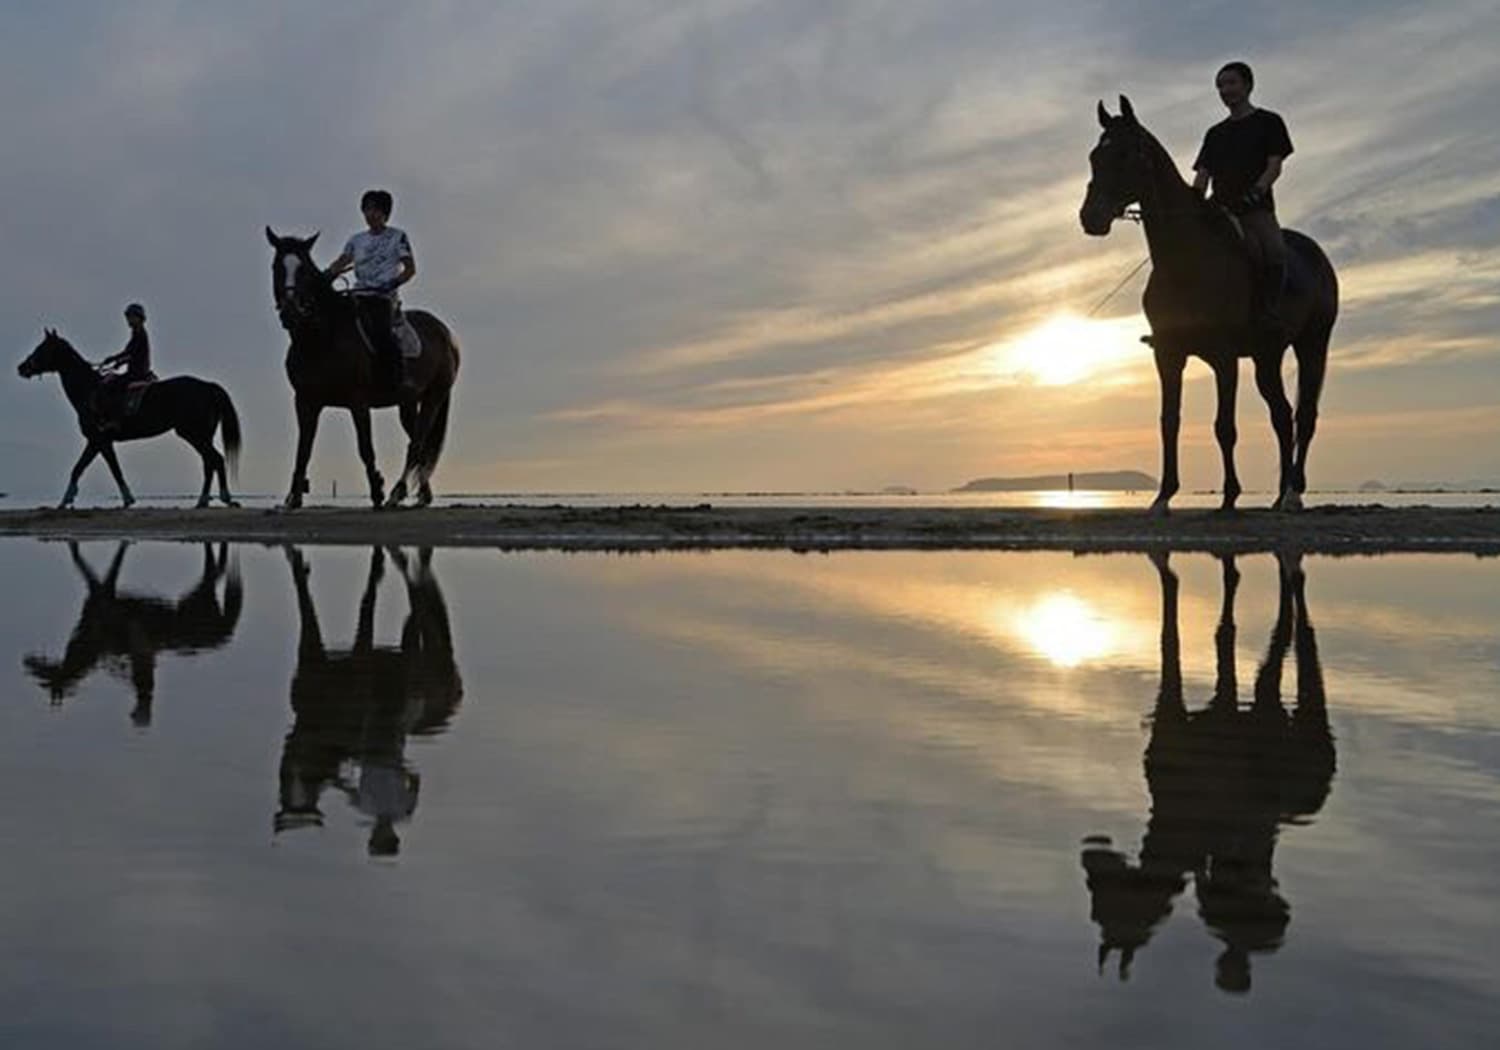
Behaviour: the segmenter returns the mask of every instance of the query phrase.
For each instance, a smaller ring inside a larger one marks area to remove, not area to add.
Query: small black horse
[[[79,478],[96,456],[102,454],[118,486],[126,508],[135,502],[115,454],[114,442],[152,438],[172,430],[198,452],[202,460],[204,474],[198,507],[208,507],[213,479],[217,474],[220,500],[227,506],[237,506],[230,493],[226,472],[234,473],[242,443],[238,417],[228,393],[218,384],[185,375],[156,382],[145,391],[135,412],[127,416],[115,430],[103,430],[95,401],[105,378],[66,340],[48,328],[43,340],[18,368],[20,377],[31,378],[51,372],[58,373],[87,443],[72,472],[60,508],[70,507],[77,495]],[[213,445],[214,432],[222,427],[223,455]]]
[[[1283,338],[1256,333],[1251,325],[1252,261],[1223,210],[1205,201],[1184,181],[1161,143],[1138,122],[1128,99],[1120,96],[1121,115],[1112,117],[1100,102],[1097,115],[1104,132],[1090,155],[1092,175],[1080,214],[1081,227],[1090,235],[1104,237],[1129,204],[1139,204],[1153,269],[1143,299],[1161,387],[1162,480],[1151,512],[1162,516],[1179,487],[1178,451],[1183,373],[1188,356],[1200,356],[1215,372],[1218,400],[1215,432],[1224,462],[1223,510],[1233,509],[1241,490],[1234,466],[1235,408],[1239,357],[1253,358],[1257,386],[1268,406],[1280,451],[1280,482],[1273,509],[1299,509],[1306,486],[1306,465],[1328,361],[1329,340],[1338,312],[1338,284],[1334,269],[1317,243],[1299,231],[1284,231],[1288,253],[1287,286],[1281,310],[1288,329]],[[1289,342],[1298,362],[1298,398],[1295,420],[1282,385],[1281,364]]]

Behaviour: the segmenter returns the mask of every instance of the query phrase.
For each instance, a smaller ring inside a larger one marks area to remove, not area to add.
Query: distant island
[[[952,491],[959,492],[1028,491],[1064,490],[1069,488],[1069,474],[1051,474],[1019,477],[991,477],[975,479]],[[1158,483],[1154,477],[1140,471],[1107,471],[1103,472],[1081,472],[1072,474],[1072,488],[1083,490],[1128,491],[1148,491],[1156,489]]]

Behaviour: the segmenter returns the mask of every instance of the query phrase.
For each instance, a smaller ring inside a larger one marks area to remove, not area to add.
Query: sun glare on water
[[[1111,654],[1118,641],[1116,628],[1091,605],[1070,592],[1063,591],[1050,594],[1014,615],[1014,630],[1038,654],[1058,668],[1073,668]]]
[[[1094,320],[1071,314],[1058,314],[1011,340],[995,344],[985,351],[987,366],[995,375],[1024,379],[1045,386],[1063,386],[1084,381],[1115,370],[1131,360],[1145,360],[1138,337],[1144,330],[1144,323],[1137,317]]]

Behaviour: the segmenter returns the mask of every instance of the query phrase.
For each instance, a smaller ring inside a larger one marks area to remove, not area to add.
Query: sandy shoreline
[[[299,544],[475,546],[547,550],[635,550],[773,548],[801,550],[914,549],[1161,550],[1247,552],[1283,550],[1335,554],[1423,551],[1500,555],[1500,510],[1491,508],[1321,507],[1291,515],[1255,509],[1226,515],[1207,510],[1182,510],[1161,521],[1138,510],[1092,509],[685,507],[645,506],[596,507],[464,505],[432,509],[382,512],[345,508],[312,508],[291,513],[261,509],[30,510],[0,512],[0,535],[46,538],[106,538]]]

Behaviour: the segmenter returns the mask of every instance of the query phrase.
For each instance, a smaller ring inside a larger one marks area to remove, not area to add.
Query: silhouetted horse
[[[232,637],[242,612],[243,594],[237,566],[231,562],[227,546],[221,544],[217,558],[210,544],[203,544],[204,563],[199,581],[177,600],[119,591],[118,579],[129,543],[120,542],[105,576],[101,580],[82,555],[77,542],[69,542],[70,554],[87,587],[87,595],[60,662],[33,653],[22,662],[31,676],[47,689],[55,703],[69,696],[102,663],[112,674],[128,673],[137,701],[130,719],[141,726],[150,725],[158,653],[166,652],[189,654],[224,647]],[[217,584],[227,577],[221,602]]]
[[[1235,414],[1239,356],[1253,358],[1257,386],[1267,403],[1279,446],[1280,477],[1275,509],[1298,509],[1306,486],[1306,465],[1327,365],[1329,341],[1338,310],[1338,284],[1334,270],[1320,247],[1306,235],[1287,229],[1287,285],[1280,312],[1288,330],[1283,338],[1257,332],[1251,322],[1254,266],[1228,215],[1218,206],[1203,200],[1181,177],[1168,152],[1137,120],[1129,100],[1121,96],[1121,116],[1110,116],[1100,102],[1097,115],[1104,132],[1090,156],[1092,176],[1079,217],[1086,233],[1102,237],[1130,204],[1138,204],[1150,251],[1152,271],[1143,299],[1162,393],[1163,474],[1152,512],[1163,515],[1179,487],[1178,450],[1183,372],[1189,355],[1201,357],[1215,372],[1218,398],[1215,433],[1222,455],[1224,472],[1223,509],[1233,509],[1241,490],[1234,466]],[[1289,341],[1298,361],[1298,400],[1295,423],[1279,371]]]
[[[318,235],[304,239],[277,235],[267,226],[265,234],[273,250],[273,296],[281,322],[291,336],[285,370],[294,389],[299,438],[287,508],[298,507],[307,488],[306,471],[321,412],[327,405],[348,408],[354,423],[359,451],[375,506],[399,504],[413,488],[420,506],[432,502],[430,482],[445,441],[452,390],[459,368],[459,349],[453,334],[443,322],[424,310],[404,312],[421,339],[421,355],[405,362],[405,373],[416,389],[402,390],[378,367],[366,339],[360,334],[351,297],[338,293],[310,256]],[[370,409],[396,405],[409,441],[403,474],[385,502],[383,477],[378,470],[371,433]]]
[[[77,496],[79,478],[96,456],[102,454],[119,488],[125,507],[135,503],[115,454],[113,443],[153,437],[172,431],[193,447],[202,459],[204,475],[198,506],[207,507],[213,479],[217,475],[221,502],[234,506],[226,475],[226,457],[230,474],[234,473],[241,444],[240,423],[229,395],[220,385],[185,375],[155,382],[146,389],[135,412],[125,417],[117,429],[101,432],[95,398],[104,379],[93,366],[52,329],[46,329],[42,343],[17,368],[21,377],[30,378],[51,372],[58,372],[87,444],[72,470],[60,507],[69,507]],[[223,456],[213,446],[214,433],[222,427]]]
[[[1216,984],[1230,993],[1250,990],[1250,955],[1278,949],[1291,917],[1273,874],[1273,859],[1280,825],[1302,823],[1321,809],[1331,789],[1336,761],[1314,631],[1307,612],[1304,575],[1297,559],[1281,558],[1278,614],[1248,708],[1239,707],[1236,682],[1234,605],[1239,575],[1232,558],[1223,558],[1223,602],[1216,638],[1217,680],[1208,707],[1189,712],[1183,696],[1177,614],[1178,581],[1164,554],[1154,559],[1162,588],[1161,679],[1144,766],[1153,805],[1137,863],[1133,865],[1103,837],[1090,838],[1082,856],[1095,920],[1101,929],[1100,968],[1113,950],[1121,951],[1120,977],[1127,977],[1133,954],[1147,943],[1192,875],[1202,920],[1225,945],[1216,965]],[[1282,668],[1294,639],[1297,665],[1296,707],[1290,714],[1280,700]]]
[[[284,743],[279,775],[279,808],[273,823],[276,831],[321,824],[320,795],[332,784],[373,821],[368,846],[371,855],[395,855],[401,846],[394,825],[414,813],[421,779],[403,758],[407,736],[441,733],[458,708],[464,690],[455,660],[446,603],[431,569],[431,548],[422,549],[414,566],[400,550],[389,551],[405,578],[410,608],[398,648],[374,644],[374,619],[378,587],[383,576],[385,555],[379,547],[373,549],[352,648],[331,652],[325,647],[307,582],[309,571],[300,549],[286,549],[297,598],[300,626],[297,664],[290,691],[295,722]]]

